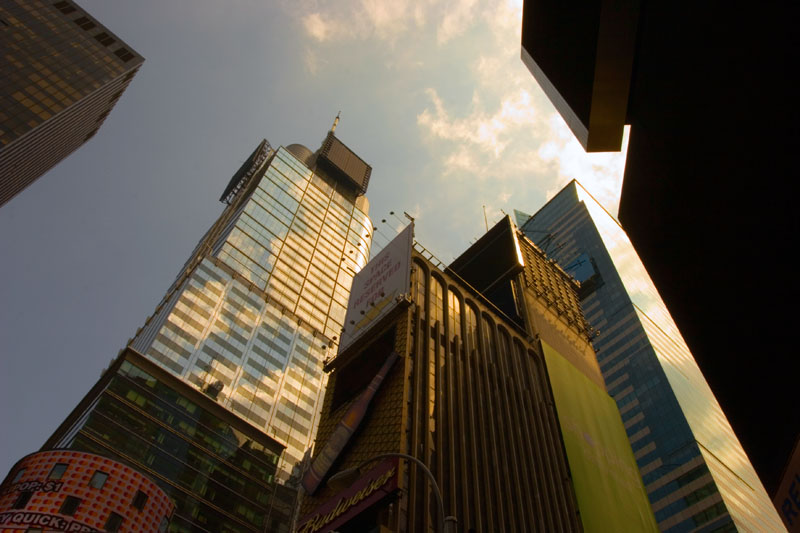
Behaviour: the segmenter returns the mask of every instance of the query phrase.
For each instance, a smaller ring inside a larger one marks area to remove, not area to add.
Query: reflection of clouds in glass
[[[627,236],[614,218],[599,205],[582,187],[577,186],[579,197],[589,211],[618,272],[627,293],[636,308],[636,312],[697,442],[726,505],[735,517],[769,516],[770,512],[757,512],[759,504],[746,502],[769,502],[754,470],[690,351]],[[670,450],[660,450],[664,454]]]
[[[753,530],[770,530],[765,521],[769,521],[773,514],[768,496],[709,386],[705,381],[699,368],[688,350],[674,341],[639,309],[639,316],[679,402],[682,410],[691,428],[696,441],[726,506],[737,521],[749,522]]]
[[[367,204],[362,199],[354,203],[323,178],[314,174],[283,148],[279,148],[251,196],[233,204],[218,227],[211,229],[195,250],[202,258],[179,289],[165,302],[133,346],[237,415],[287,445],[279,466],[279,479],[287,479],[313,444],[326,377],[322,370],[324,358],[334,349],[343,321],[353,274],[365,266],[370,254],[372,223],[359,207]]]
[[[645,313],[676,342],[680,343],[688,351],[680,333],[629,239],[617,221],[588,192],[582,185],[578,184],[576,188],[579,198],[587,208],[620,277],[627,293],[633,303]]]

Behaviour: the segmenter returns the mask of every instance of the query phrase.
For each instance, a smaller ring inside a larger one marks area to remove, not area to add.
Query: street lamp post
[[[442,497],[437,483],[432,473],[422,461],[410,455],[396,452],[387,453],[376,455],[364,461],[356,467],[341,471],[333,475],[328,481],[328,485],[334,488],[343,488],[353,483],[360,474],[360,469],[368,464],[381,459],[398,457],[410,461],[420,468],[427,476],[437,500],[439,509],[439,531],[443,533],[455,533],[457,521],[456,517],[452,516],[445,516],[444,505]]]

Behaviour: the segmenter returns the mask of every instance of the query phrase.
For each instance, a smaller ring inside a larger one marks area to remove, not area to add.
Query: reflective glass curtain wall
[[[528,220],[518,215],[518,221],[526,235],[583,284],[582,303],[587,321],[600,333],[593,342],[608,391],[617,402],[655,514],[662,531],[783,531],[773,506],[725,416],[626,235],[616,220],[574,180]]]
[[[132,342],[133,347],[166,369],[217,400],[222,405],[287,445],[279,466],[278,479],[286,480],[299,472],[299,464],[313,443],[326,379],[321,367],[325,358],[333,354],[343,323],[352,277],[368,260],[372,226],[368,217],[366,199],[329,176],[313,172],[306,164],[312,152],[296,144],[270,153],[264,162],[252,168],[253,182],[244,187],[202,241],[158,309]]]

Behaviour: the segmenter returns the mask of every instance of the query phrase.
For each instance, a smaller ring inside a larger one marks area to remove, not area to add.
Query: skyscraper
[[[152,404],[161,412],[179,407],[179,414],[162,417],[165,427],[150,433],[179,434],[183,442],[197,440],[194,430],[168,427],[187,416],[200,426],[209,425],[191,413],[208,412],[215,425],[229,424],[228,433],[242,434],[241,418],[285,447],[274,473],[276,482],[291,490],[314,441],[326,378],[322,363],[334,353],[341,334],[353,275],[367,262],[373,227],[367,215],[366,190],[372,168],[336,138],[331,129],[317,153],[297,143],[275,149],[264,139],[230,180],[220,199],[227,207],[202,238],[151,317],[129,342],[129,355],[121,356],[110,379],[124,389],[149,391],[134,379],[146,373],[145,382],[161,391]],[[177,501],[176,517],[192,528],[172,531],[256,531],[259,523],[229,500],[214,501],[214,490],[206,489],[201,475],[197,485],[179,486],[187,504]],[[96,410],[130,413],[131,427],[115,429],[114,436],[138,431],[140,421],[153,416],[143,404],[110,407],[89,398],[47,443],[52,446],[85,448],[86,437],[99,434],[93,427],[83,432],[84,425],[97,425]],[[141,362],[138,353],[184,385],[214,400],[214,409],[207,408]],[[234,482],[235,492],[245,494],[247,474],[214,477],[225,486]],[[204,526],[193,521],[195,500],[201,500],[213,520]],[[266,480],[250,499],[262,506],[274,474],[265,467]],[[112,454],[119,452],[111,437],[92,440]],[[251,431],[252,440],[264,449],[277,449]],[[216,514],[242,511],[235,521],[216,518]],[[186,460],[191,468],[204,470],[208,461]],[[288,531],[289,521],[268,527],[269,531]],[[147,458],[138,458],[145,470],[154,468]],[[156,471],[167,484],[170,471]],[[243,467],[237,463],[225,467],[238,473]],[[213,453],[218,445],[201,444]],[[224,433],[211,439],[230,440]],[[219,406],[228,414],[214,413]],[[153,457],[163,456],[163,450],[154,452]],[[161,446],[155,436],[154,449]]]
[[[0,64],[0,207],[48,170],[91,138],[97,131],[135,75],[144,59],[71,0],[56,1],[32,0],[4,0],[0,4],[0,49],[4,50]]]
[[[153,315],[133,339],[131,346],[169,371],[216,398],[218,402],[287,445],[280,467],[282,479],[287,479],[312,445],[325,381],[321,363],[333,353],[342,329],[352,276],[367,262],[373,227],[367,215],[368,203],[364,195],[371,168],[330,133],[317,154],[297,143],[274,150],[265,139],[232,178],[221,199],[228,207],[199,243]]]
[[[532,217],[517,212],[518,223],[524,232],[581,283],[580,297],[586,318],[598,334],[594,342],[598,360],[609,392],[617,402],[654,511],[662,531],[751,531],[782,531],[782,525],[759,479],[652,282],[620,225],[577,181],[572,181]]]

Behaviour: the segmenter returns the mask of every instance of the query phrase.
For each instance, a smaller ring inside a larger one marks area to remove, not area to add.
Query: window
[[[114,52],[117,56],[125,62],[129,61],[135,57],[132,53],[125,48],[120,48]]]
[[[27,469],[23,468],[16,473],[12,481],[12,483],[16,483],[21,479]]]
[[[94,474],[89,482],[89,486],[94,488],[98,488],[98,489],[102,488],[108,478],[108,474],[98,470]]]
[[[138,490],[133,500],[132,505],[136,509],[141,511],[144,507],[148,499],[148,495],[140,490]]]
[[[65,14],[68,14],[73,12],[76,11],[76,8],[70,5],[67,1],[61,1],[56,3],[55,2],[54,7],[55,7]]]
[[[85,30],[89,30],[97,26],[86,17],[80,17],[74,21],[78,26]]]
[[[67,468],[69,464],[63,463],[57,463],[53,468],[48,476],[48,479],[61,479]]]
[[[116,513],[112,512],[109,516],[104,526],[105,531],[109,533],[114,533],[118,532],[123,522],[123,517]]]
[[[26,492],[21,492],[14,503],[11,508],[14,509],[20,509],[24,508],[32,497],[32,492],[28,491],[24,491]]]
[[[67,496],[63,502],[59,510],[60,514],[68,516],[73,516],[77,510],[82,500],[79,498],[72,496]]]
[[[105,32],[102,32],[94,36],[96,40],[105,46],[109,46],[117,41]]]

